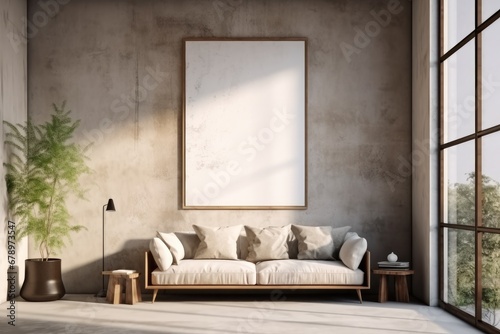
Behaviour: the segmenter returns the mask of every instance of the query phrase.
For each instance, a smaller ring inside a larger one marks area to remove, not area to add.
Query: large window
[[[441,192],[440,201],[440,298],[442,307],[486,332],[500,334],[500,19],[500,0],[441,0],[440,103],[441,114],[440,121]]]

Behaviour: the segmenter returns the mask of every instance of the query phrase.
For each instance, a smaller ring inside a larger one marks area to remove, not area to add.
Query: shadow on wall
[[[144,290],[144,252],[149,249],[149,239],[133,239],[125,242],[123,246],[122,250],[105,256],[104,261],[104,266],[105,270],[132,269],[140,273],[140,285],[142,290]],[[66,289],[66,293],[91,294],[95,294],[102,289],[102,258],[88,263],[84,265],[74,269],[66,271],[63,270],[63,280]],[[90,286],[89,290],[82,290],[82,280],[88,280],[93,282]],[[104,288],[107,288],[108,281],[108,277],[105,277]],[[63,258],[63,269],[65,264]]]

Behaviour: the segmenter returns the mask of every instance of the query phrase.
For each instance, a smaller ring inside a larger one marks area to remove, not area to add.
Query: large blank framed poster
[[[307,205],[307,157],[306,152],[307,58],[306,40],[301,38],[277,39],[191,39],[184,39],[183,150],[183,209],[305,209]]]

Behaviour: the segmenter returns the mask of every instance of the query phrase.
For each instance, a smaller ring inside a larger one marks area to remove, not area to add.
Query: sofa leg
[[[362,303],[362,298],[361,291],[360,289],[356,289],[358,298],[360,302],[361,305]]]
[[[154,303],[157,296],[158,290],[159,289],[154,289],[153,293],[152,302],[153,303]]]

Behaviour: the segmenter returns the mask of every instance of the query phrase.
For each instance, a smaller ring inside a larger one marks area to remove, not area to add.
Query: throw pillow
[[[181,260],[185,257],[185,254],[183,246],[181,242],[177,236],[173,233],[167,233],[157,232],[158,236],[162,239],[169,248],[170,252],[171,252],[173,257],[173,261],[175,264],[179,264]]]
[[[294,233],[298,241],[298,259],[333,260],[334,244],[332,233],[332,226],[302,226],[292,225],[291,229]]]
[[[197,234],[192,231],[190,232],[174,232],[180,241],[183,247],[185,253],[184,258],[185,259],[193,259],[200,242],[200,240],[197,235]]]
[[[237,242],[241,229],[241,225],[225,227],[208,227],[196,225],[193,225],[193,228],[200,239],[200,243],[194,257],[196,259],[238,259],[237,254]]]
[[[165,271],[172,265],[173,259],[172,255],[167,246],[160,238],[154,237],[150,242],[149,247],[151,252],[158,267],[161,271]]]
[[[351,230],[351,226],[346,226],[344,227],[334,227],[332,228],[332,232],[334,244],[334,250],[333,255],[334,259],[338,260],[339,258],[339,252],[344,241],[347,233]]]
[[[344,242],[349,239],[356,236],[357,237],[358,237],[360,236],[356,233],[358,232],[348,232],[345,236],[344,241],[342,242]]]
[[[288,253],[287,240],[289,232],[289,228],[285,227],[270,227],[260,228],[244,226],[246,232],[248,243],[248,255],[246,258],[247,261],[254,262],[268,260],[289,259]]]
[[[238,259],[245,259],[248,255],[248,242],[245,229],[242,229],[238,238],[237,245],[237,249]]]
[[[290,225],[283,226],[287,228],[288,232],[287,244],[288,250],[289,259],[297,259],[298,253],[298,241],[296,237],[291,228],[292,225],[288,224]]]
[[[340,250],[339,256],[342,262],[348,267],[353,270],[356,270],[359,266],[367,249],[367,242],[365,238],[362,238],[356,235],[346,240],[342,246]]]

